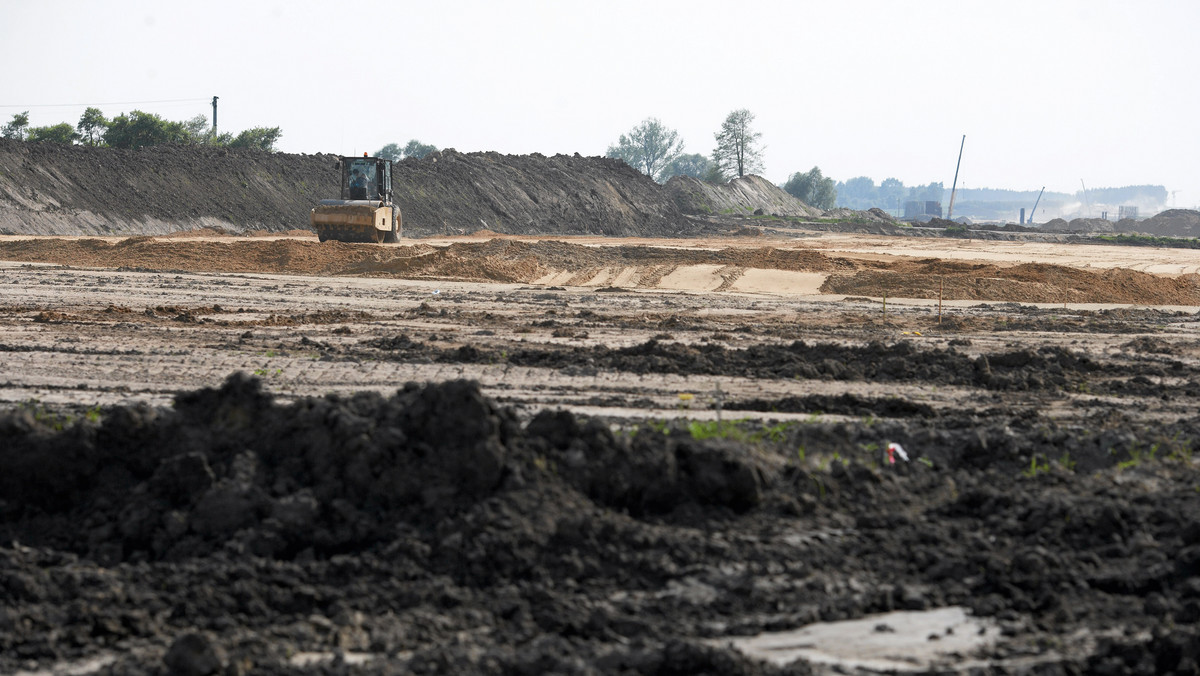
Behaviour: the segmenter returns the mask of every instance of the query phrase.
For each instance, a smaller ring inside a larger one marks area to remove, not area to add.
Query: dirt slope
[[[133,151],[0,140],[0,234],[161,234],[207,227],[235,232],[307,228],[309,210],[319,199],[333,195],[337,180],[335,157],[192,147],[154,147]],[[671,192],[620,161],[596,157],[463,153],[447,150],[421,160],[410,159],[396,165],[393,181],[407,236],[471,233],[483,229],[506,233],[541,234],[593,234],[613,236],[682,236],[728,232],[740,226],[686,216]],[[749,212],[764,206],[772,213],[797,214],[807,208],[761,178],[750,177],[716,190],[721,194],[717,211]]]
[[[233,231],[256,230],[286,230],[307,225],[309,208],[338,180],[333,155],[296,155],[240,150],[201,148],[151,147],[137,151],[0,140],[0,234],[160,234],[203,227],[218,227]]]
[[[760,210],[762,214],[790,217],[819,217],[823,212],[800,201],[760,176],[751,175],[735,179],[724,185],[709,183],[685,176],[672,177],[665,186],[682,212],[693,214],[729,214],[748,215]]]
[[[1142,221],[1123,221],[1118,224],[1117,230],[1121,232],[1134,232],[1167,237],[1195,237],[1200,236],[1200,212],[1194,210],[1178,209],[1170,209]]]

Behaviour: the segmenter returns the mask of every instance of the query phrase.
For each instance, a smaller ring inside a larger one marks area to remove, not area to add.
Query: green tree
[[[76,126],[76,130],[82,143],[89,146],[96,146],[102,144],[103,136],[110,123],[100,109],[93,107],[87,107]]]
[[[245,130],[228,143],[229,147],[236,148],[252,148],[267,151],[274,151],[276,143],[281,135],[280,127],[256,127],[251,129]]]
[[[667,128],[656,118],[647,118],[630,130],[628,134],[621,134],[615,147],[610,145],[605,156],[620,159],[658,182],[668,178],[664,174],[665,169],[682,154],[684,145],[676,130]]]
[[[707,182],[717,184],[723,184],[729,181],[729,177],[724,173],[719,165],[714,162],[709,162],[708,169],[701,179]]]
[[[926,185],[916,186],[909,189],[909,200],[916,201],[942,201],[945,190],[942,182],[932,182]]]
[[[665,167],[661,173],[662,179],[668,179],[675,176],[688,176],[702,180],[707,177],[712,167],[712,161],[700,154],[684,154],[677,157]]]
[[[408,157],[413,157],[420,159],[439,150],[436,146],[429,144],[424,144],[416,139],[411,139],[406,145],[402,147],[396,143],[389,143],[377,151],[375,156],[397,162]]]
[[[811,206],[824,210],[832,209],[837,204],[838,194],[832,179],[823,176],[819,167],[814,167],[808,172],[800,172],[794,173],[782,188],[793,196]]]
[[[903,182],[895,178],[890,177],[883,180],[880,185],[878,191],[879,196],[878,205],[885,209],[894,210],[902,209],[906,191]]]
[[[199,145],[215,143],[212,129],[205,115],[201,114],[183,122],[183,126],[188,143]]]
[[[747,109],[739,109],[730,113],[722,124],[720,131],[714,134],[718,145],[713,152],[713,161],[720,169],[722,174],[742,177],[746,174],[762,170],[762,157],[763,149],[759,146],[760,133],[753,131],[751,125],[756,116]]]
[[[80,138],[74,128],[68,123],[64,122],[57,125],[42,127],[34,127],[29,129],[26,140],[34,142],[52,142],[70,145]]]
[[[389,143],[377,151],[376,150],[375,156],[381,158],[390,160],[396,162],[403,158],[403,150],[397,143]]]
[[[29,124],[28,111],[14,114],[12,120],[0,129],[0,136],[7,139],[24,140]]]
[[[411,157],[422,159],[430,154],[439,151],[436,146],[429,144],[424,144],[415,139],[411,139],[404,147],[403,152],[405,158]]]
[[[123,113],[113,119],[104,134],[104,140],[107,145],[118,148],[134,149],[158,144],[186,142],[188,137],[183,123],[168,121],[157,115],[135,110],[127,115]]]
[[[879,205],[879,200],[875,183],[870,177],[862,176],[852,178],[844,182],[837,184],[838,204],[848,208],[864,210]]]

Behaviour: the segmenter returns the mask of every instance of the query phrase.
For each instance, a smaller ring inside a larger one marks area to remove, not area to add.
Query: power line
[[[206,98],[196,98],[194,99],[182,99],[160,100],[116,102],[94,103],[45,104],[28,104],[24,105],[12,104],[0,104],[0,108],[27,108],[25,109],[64,107],[91,106],[130,105],[169,103],[202,102],[210,100]]]

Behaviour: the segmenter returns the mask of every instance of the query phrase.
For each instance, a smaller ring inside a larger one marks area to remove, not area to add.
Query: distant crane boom
[[[962,154],[965,143],[965,135],[964,133],[960,147],[960,151],[956,165],[956,170],[953,184],[952,185],[952,192],[947,214],[947,220],[952,220],[952,215],[956,192],[956,187],[959,170],[961,163]]]
[[[1043,186],[1036,201],[1032,211],[1030,212],[1029,223],[1032,224],[1033,222],[1034,214],[1036,213],[1036,209],[1039,203],[1041,198],[1044,193],[1045,187]]]

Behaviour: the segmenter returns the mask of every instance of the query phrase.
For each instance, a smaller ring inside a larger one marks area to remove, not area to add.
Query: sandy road
[[[798,299],[721,293],[720,299],[685,293],[596,294],[584,289],[547,289],[517,285],[371,279],[75,270],[0,263],[0,294],[6,299],[0,314],[0,402],[34,401],[78,407],[136,401],[167,405],[176,392],[219,384],[230,373],[241,370],[262,375],[269,389],[284,398],[366,390],[389,392],[407,381],[433,382],[457,378],[478,379],[493,397],[534,410],[551,405],[618,415],[713,417],[718,399],[847,391],[846,384],[771,381],[743,378],[573,370],[464,363],[442,364],[323,358],[311,345],[353,346],[379,336],[436,337],[448,346],[464,344],[636,345],[664,332],[657,325],[633,330],[597,326],[558,337],[549,328],[528,328],[548,316],[586,311],[609,316],[636,316],[664,312],[705,318],[711,326],[732,331],[745,323],[786,322],[795,317]],[[914,387],[877,388],[862,383],[851,388],[866,394],[903,394],[917,399],[953,401],[958,394],[947,388],[935,396]],[[732,333],[725,338],[733,345],[749,345],[762,339]],[[807,300],[805,313],[829,307],[821,300]],[[674,330],[674,339],[701,340],[692,332]],[[330,312],[333,320],[310,317]]]

